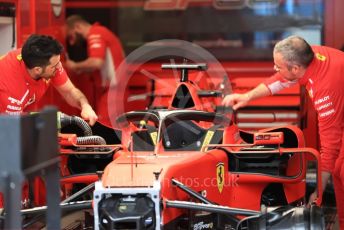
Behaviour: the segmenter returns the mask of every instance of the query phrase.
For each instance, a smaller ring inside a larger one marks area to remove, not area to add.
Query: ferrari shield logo
[[[223,188],[224,184],[224,163],[218,163],[216,167],[216,172],[217,184],[219,192],[222,193]]]

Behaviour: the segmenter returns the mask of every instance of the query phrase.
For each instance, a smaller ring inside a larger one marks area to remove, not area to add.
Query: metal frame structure
[[[21,215],[22,185],[25,178],[29,180],[37,176],[43,177],[46,185],[47,212],[46,216],[48,229],[60,229],[60,208],[59,204],[60,200],[59,179],[59,170],[58,166],[59,162],[57,134],[56,109],[48,108],[40,113],[32,115],[10,116],[5,115],[0,117],[0,143],[1,147],[0,152],[2,160],[0,162],[0,189],[4,194],[5,207],[4,220],[4,229],[21,229],[22,220]]]

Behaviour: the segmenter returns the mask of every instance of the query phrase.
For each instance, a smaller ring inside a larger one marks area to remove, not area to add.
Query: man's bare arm
[[[84,94],[72,84],[72,83],[68,78],[68,81],[64,84],[60,86],[56,87],[57,91],[61,94],[68,104],[81,110],[81,117],[84,119],[89,121],[90,125],[92,125],[96,122],[98,118],[96,114],[93,110]]]
[[[222,105],[227,106],[232,106],[234,110],[236,110],[247,105],[249,102],[249,101],[262,97],[270,95],[271,93],[267,86],[263,84],[259,84],[259,85],[250,91],[246,93],[242,94],[232,94],[228,95],[223,99],[222,104]]]

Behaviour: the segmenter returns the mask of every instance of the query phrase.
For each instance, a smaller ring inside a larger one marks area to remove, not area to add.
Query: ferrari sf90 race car
[[[94,200],[94,229],[273,229],[324,229],[324,218],[320,207],[322,194],[319,166],[319,153],[314,149],[306,148],[302,131],[294,126],[273,127],[253,133],[241,131],[233,122],[232,114],[219,112],[219,106],[203,108],[199,88],[188,80],[188,70],[205,70],[207,65],[197,65],[175,64],[162,67],[181,70],[180,81],[166,109],[128,112],[116,119],[122,128],[121,149],[117,151],[111,163],[106,166],[100,180],[95,183]],[[315,161],[317,166],[316,176],[317,180],[317,198],[312,206],[306,208],[306,176],[309,160]],[[220,93],[206,93],[218,97]]]
[[[321,203],[321,189],[318,188],[318,198],[310,208],[305,207],[307,159],[311,156],[319,161],[319,153],[313,149],[305,148],[302,133],[297,127],[289,126],[262,130],[254,134],[239,131],[236,126],[225,116],[217,113],[191,110],[156,110],[152,111],[137,111],[126,113],[117,119],[122,126],[122,149],[116,152],[114,159],[105,169],[100,181],[96,182],[94,194],[94,213],[95,229],[320,229],[324,228],[321,209],[317,206]],[[317,178],[319,182],[320,175],[318,170]]]

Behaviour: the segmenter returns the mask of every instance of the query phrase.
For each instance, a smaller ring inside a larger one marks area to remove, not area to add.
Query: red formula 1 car
[[[116,120],[122,127],[122,146],[114,156],[113,161],[106,166],[100,181],[95,183],[94,200],[94,229],[324,229],[324,221],[320,207],[322,194],[319,167],[317,163],[317,185],[318,197],[312,207],[306,208],[306,181],[307,163],[310,158],[319,163],[319,154],[315,149],[305,148],[302,131],[293,126],[279,127],[262,130],[254,134],[238,130],[237,126],[224,114],[214,112],[194,110],[197,104],[197,96],[191,85],[182,80],[171,102],[179,102],[167,109],[127,112]],[[173,65],[175,69],[198,68],[194,65]],[[180,105],[194,105],[185,109]]]
[[[321,211],[318,206],[313,206],[309,209],[304,207],[305,197],[306,153],[311,154],[318,160],[319,154],[315,150],[303,147],[302,133],[296,127],[281,127],[263,131],[255,134],[242,133],[223,116],[211,112],[180,110],[160,111],[131,112],[120,117],[119,121],[127,122],[132,134],[122,149],[117,152],[114,160],[106,167],[101,181],[97,182],[94,197],[95,229],[102,229],[248,229],[289,229],[297,226],[297,229],[323,229]],[[320,205],[321,190],[318,189],[319,197],[315,204]],[[212,127],[204,128],[204,123],[212,123]],[[253,144],[245,144],[244,139]]]

